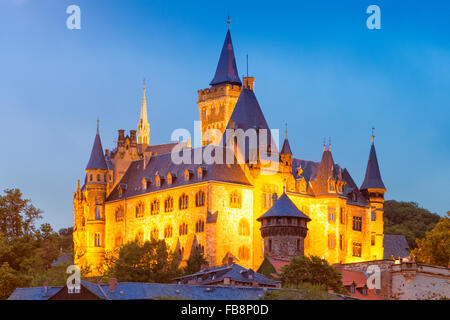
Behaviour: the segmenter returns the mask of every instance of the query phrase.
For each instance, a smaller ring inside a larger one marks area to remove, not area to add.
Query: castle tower
[[[272,207],[256,220],[261,222],[261,234],[264,240],[264,249],[265,257],[283,259],[291,258],[304,254],[304,239],[307,234],[307,223],[312,220],[298,209],[284,191],[280,198],[276,200],[276,194],[274,194],[274,203]]]
[[[384,202],[384,196],[386,189],[381,177],[376,153],[374,143],[374,136],[372,132],[372,142],[367,165],[365,177],[360,189],[362,193],[368,201],[370,206],[370,218],[369,216],[370,225],[371,247],[370,254],[372,259],[383,259],[383,224]]]
[[[200,114],[200,118],[202,127],[202,145],[211,144],[218,144],[236,104],[242,87],[242,83],[239,77],[237,69],[230,31],[230,22],[228,19],[228,29],[216,70],[214,78],[210,83],[210,88],[203,89],[198,91],[198,106]],[[206,132],[210,129],[209,134]]]
[[[137,140],[137,144],[140,145],[145,146],[149,145],[150,133],[150,127],[148,122],[147,113],[146,99],[145,94],[146,89],[144,84],[143,91],[143,97],[141,109],[139,123],[138,121]],[[146,148],[142,148],[143,151]]]
[[[286,128],[285,134],[285,138],[280,154],[280,162],[281,166],[280,167],[282,172],[291,173],[292,171],[292,153],[288,139],[287,134],[287,130]]]
[[[103,262],[105,250],[105,203],[107,192],[108,170],[104,155],[99,133],[98,122],[97,124],[97,133],[95,137],[89,161],[86,167],[86,181],[85,185],[86,191],[86,203],[84,215],[86,223],[86,251],[85,258],[88,264],[92,266],[98,266]]]

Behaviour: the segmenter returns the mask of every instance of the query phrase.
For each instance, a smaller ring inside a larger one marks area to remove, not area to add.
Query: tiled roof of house
[[[244,283],[271,286],[275,287],[279,282],[266,278],[264,275],[257,273],[251,269],[247,269],[235,263],[234,264],[217,267],[209,268],[205,268],[194,274],[188,275],[181,277],[175,278],[174,281],[184,283],[188,282],[193,281],[197,284],[205,285],[210,284],[221,282],[227,277],[232,281]]]

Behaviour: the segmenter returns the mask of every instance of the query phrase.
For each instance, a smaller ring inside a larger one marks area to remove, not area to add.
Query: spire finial
[[[323,148],[325,152],[326,150],[326,139],[324,136],[323,141]]]
[[[231,21],[229,13],[227,17],[228,30],[230,30],[230,27]]]
[[[331,137],[329,137],[329,139],[328,150],[331,151]]]
[[[97,119],[97,134],[99,134],[99,119]]]
[[[287,123],[286,121],[285,126],[285,139],[287,139],[288,134]]]
[[[374,142],[374,137],[375,139],[374,132],[375,129],[372,125],[372,133],[371,137],[372,141],[372,145]]]

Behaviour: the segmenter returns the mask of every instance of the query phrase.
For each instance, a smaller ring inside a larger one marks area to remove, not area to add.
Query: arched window
[[[94,246],[96,247],[100,247],[101,245],[101,237],[100,233],[95,233],[94,238]]]
[[[196,193],[195,198],[196,203],[196,207],[200,207],[204,206],[205,202],[205,193],[202,191],[200,191]]]
[[[156,240],[160,239],[159,238],[159,230],[155,227],[154,227],[151,232],[151,239]]]
[[[159,209],[160,203],[158,199],[156,199],[152,201],[151,206],[151,215],[154,215],[159,214]]]
[[[136,241],[140,244],[143,244],[144,240],[144,235],[142,231],[140,231],[136,234],[135,241]]]
[[[187,224],[183,222],[179,227],[179,233],[180,237],[182,235],[186,235],[188,232],[188,226]]]
[[[240,208],[241,206],[241,198],[240,194],[236,191],[233,191],[230,195],[230,207],[236,208]]]
[[[239,259],[244,260],[248,260],[250,257],[250,252],[247,246],[242,246],[239,248],[238,255]]]
[[[123,221],[124,217],[124,211],[122,206],[118,206],[120,207],[116,208],[115,214],[115,218],[116,222]]]
[[[164,206],[164,211],[167,212],[172,212],[173,210],[173,197],[169,196],[165,199]]]
[[[136,218],[139,218],[144,217],[145,208],[145,204],[143,202],[139,202],[136,206],[135,208]]]
[[[188,203],[189,199],[187,195],[183,193],[180,197],[179,200],[179,208],[180,210],[187,209],[188,207]]]
[[[123,244],[123,240],[122,235],[117,235],[115,239],[115,246],[117,247],[121,247]]]
[[[96,206],[95,209],[95,220],[101,220],[101,208],[100,206]]]
[[[204,228],[205,224],[203,220],[201,219],[196,222],[196,233],[199,233],[204,232]]]
[[[101,181],[101,177],[99,173],[97,176],[97,181],[100,182]]]
[[[244,218],[242,218],[239,222],[239,228],[238,232],[240,236],[246,236],[250,235],[250,228],[248,220]]]
[[[171,225],[169,225],[165,227],[164,232],[164,238],[171,238],[173,234],[173,229]]]

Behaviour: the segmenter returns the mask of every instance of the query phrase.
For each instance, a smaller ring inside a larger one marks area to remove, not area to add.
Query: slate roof
[[[142,150],[142,145],[138,145],[138,151],[143,152],[150,152],[155,155],[159,154],[170,153],[175,146],[180,143],[184,146],[186,146],[188,142],[173,142],[175,143],[170,143],[155,145],[150,145],[144,150]]]
[[[203,163],[195,165],[194,158],[195,151],[201,149],[203,153],[204,147],[197,149],[186,148],[185,152],[190,155],[190,164],[175,164],[171,158],[172,153],[166,153],[150,157],[144,170],[144,159],[137,160],[132,162],[125,173],[120,182],[110,194],[107,201],[112,201],[139,195],[166,189],[207,181],[217,181],[247,185],[251,185],[246,177],[239,164],[207,164]],[[154,183],[145,190],[142,189],[142,178],[149,180],[155,181],[156,173],[163,178],[160,187],[156,187]],[[197,173],[198,167],[203,167],[203,178],[198,178]],[[174,177],[172,184],[169,185],[166,178],[169,173]],[[190,177],[189,181],[185,181],[184,174],[187,169],[190,173]],[[226,149],[216,146],[215,152],[221,148],[225,159]],[[118,190],[119,186],[123,189],[123,194],[121,197]]]
[[[19,288],[16,288],[14,292],[8,297],[8,300],[47,300],[62,289],[64,287],[60,286],[49,286],[48,289],[47,293],[45,293],[44,287]]]
[[[90,158],[88,163],[86,167],[86,170],[91,169],[102,169],[107,170],[107,164],[106,164],[102,146],[100,137],[98,132],[97,132],[91,152]]]
[[[405,236],[403,235],[393,235],[385,234],[383,241],[384,252],[383,259],[390,259],[392,255],[395,258],[405,258],[410,256],[409,250],[409,246]]]
[[[210,83],[210,85],[217,85],[223,83],[238,84],[242,85],[237,69],[233,47],[231,37],[230,30],[228,30],[223,46],[218,63],[215,75],[213,79]]]
[[[181,285],[175,284],[142,283],[134,282],[118,282],[114,291],[109,291],[109,284],[96,284],[81,280],[81,285],[96,295],[101,299],[108,300],[144,300],[157,299],[167,297],[194,300],[257,300],[264,296],[268,288],[244,287],[220,286],[191,285],[185,284]],[[67,290],[66,287],[49,287],[49,297],[42,298],[43,291],[43,287],[36,287],[34,288],[17,288],[7,300],[47,300],[52,296],[61,290]]]
[[[372,143],[369,156],[365,177],[360,189],[362,190],[366,190],[371,188],[376,189],[382,189],[386,190],[386,189],[382,180],[377,159],[374,143]]]
[[[255,283],[261,285],[271,286],[275,287],[279,282],[270,279],[261,274],[257,273],[251,269],[247,269],[237,264],[234,263],[230,265],[211,268],[207,268],[203,269],[198,272],[193,274],[180,277],[173,279],[176,282],[186,283],[189,281],[194,281],[198,284],[204,285],[217,283],[223,281],[227,276],[231,280],[251,284]],[[249,278],[250,273],[253,275],[253,279]]]
[[[292,153],[289,142],[287,138],[287,136],[285,139],[280,153],[283,154],[293,155],[292,154]]]
[[[272,207],[256,220],[259,221],[264,218],[277,217],[292,217],[308,219],[306,220],[310,221],[311,219],[296,207],[296,206],[284,192],[277,201],[275,201]]]

